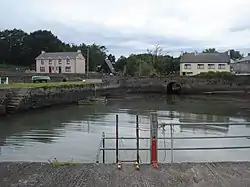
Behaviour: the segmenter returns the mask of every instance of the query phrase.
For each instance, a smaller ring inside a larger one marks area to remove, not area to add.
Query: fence
[[[224,126],[228,125],[233,126],[237,126],[250,125],[250,122],[230,123],[226,123],[222,122],[218,123],[182,123],[158,124],[157,115],[156,113],[152,113],[150,119],[150,137],[139,137],[139,129],[140,131],[139,124],[138,115],[136,115],[136,137],[119,137],[119,132],[118,115],[116,115],[116,137],[106,137],[104,131],[102,134],[100,145],[97,151],[96,159],[96,163],[100,163],[100,154],[102,150],[102,162],[105,163],[105,151],[116,151],[116,163],[121,162],[132,162],[136,161],[139,163],[139,150],[146,151],[151,151],[151,163],[157,162],[157,152],[162,150],[167,151],[171,151],[171,164],[174,160],[174,151],[183,151],[206,150],[219,150],[232,149],[230,150],[237,149],[250,149],[250,144],[247,146],[234,146],[212,147],[182,147],[174,148],[174,140],[186,140],[190,139],[194,140],[203,139],[249,139],[250,142],[250,136],[240,135],[216,136],[197,136],[189,137],[191,136],[183,137],[174,137],[173,132],[174,126],[205,126],[213,125],[214,126]],[[125,150],[136,151],[137,155],[136,160],[124,160],[126,161],[119,160],[119,150]],[[118,140],[125,140],[127,139],[136,139],[136,148],[119,148]],[[170,137],[157,137],[157,131],[159,126],[170,126]],[[170,140],[170,148],[157,147],[157,139]],[[151,141],[151,146],[148,148],[139,148],[139,140],[148,140],[149,138]],[[109,147],[105,147],[106,140],[116,140],[116,148]]]

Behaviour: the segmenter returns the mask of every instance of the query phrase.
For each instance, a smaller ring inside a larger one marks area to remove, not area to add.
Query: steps
[[[8,114],[12,114],[16,112],[19,109],[21,102],[27,94],[28,89],[26,88],[19,88],[21,89],[17,90],[9,101],[7,106],[6,111]]]

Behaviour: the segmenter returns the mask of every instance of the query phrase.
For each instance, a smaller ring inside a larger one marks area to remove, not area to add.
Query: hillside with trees
[[[79,45],[69,44],[63,42],[56,36],[50,31],[44,30],[39,30],[28,34],[21,30],[15,29],[13,30],[5,30],[0,32],[0,63],[5,65],[28,66],[34,68],[35,64],[35,59],[42,51],[53,52],[74,52],[80,49],[85,57],[87,56],[87,47],[89,50],[89,70],[93,72],[98,65],[102,65],[106,57],[108,57],[115,62],[114,55],[108,53],[107,48],[104,46],[95,44],[87,45],[83,43]]]
[[[162,75],[174,74],[178,73],[180,65],[180,57],[175,57],[163,52],[162,48],[157,44],[153,49],[145,49],[145,53],[139,54],[132,54],[127,57],[122,56],[117,59],[113,54],[108,53],[108,50],[106,46],[96,44],[88,45],[84,43],[78,45],[66,43],[62,41],[50,31],[44,30],[40,30],[29,33],[27,33],[19,29],[15,29],[11,30],[6,30],[0,31],[0,65],[6,67],[25,66],[35,70],[35,59],[42,51],[53,52],[74,52],[80,49],[85,57],[87,57],[87,51],[89,51],[89,71],[96,71],[98,66],[105,71],[109,71],[105,63],[105,58],[108,58],[114,65],[116,70],[125,75],[135,76]],[[231,56],[233,60],[242,58],[244,56],[239,51],[231,50]],[[203,53],[213,52],[217,52],[215,48],[204,49]]]

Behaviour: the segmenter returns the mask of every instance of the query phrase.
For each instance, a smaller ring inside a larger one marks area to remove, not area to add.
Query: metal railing
[[[157,137],[158,140],[170,140],[170,148],[162,147],[158,147],[157,150],[160,151],[171,151],[171,162],[172,164],[174,159],[173,156],[173,152],[176,151],[183,151],[206,150],[219,150],[232,149],[230,150],[237,149],[250,149],[250,134],[249,136],[243,135],[239,135],[217,136],[194,136],[192,137],[188,136],[178,137],[174,137],[174,133],[173,132],[174,126],[190,126],[188,127],[195,126],[207,126],[211,125],[216,126],[221,126],[225,125],[232,126],[241,126],[250,125],[250,122],[230,123],[221,123],[215,122],[217,123],[176,123],[164,124],[160,124],[158,125],[170,126],[170,137]],[[139,140],[147,140],[152,138],[150,137],[139,137],[139,133],[137,133],[137,137],[118,137],[118,130],[117,128],[116,131],[116,137],[105,137],[105,133],[103,131],[100,143],[100,147],[98,149],[96,157],[96,163],[99,163],[99,159],[101,151],[102,151],[102,162],[105,163],[105,151],[116,151],[116,156],[118,157],[118,151],[120,150],[127,151],[137,151],[137,161],[139,154],[139,150],[145,151],[149,151],[152,149],[147,147],[143,148],[139,148]],[[174,148],[174,140],[198,140],[201,139],[249,139],[249,146],[232,146],[212,147],[182,147]],[[135,148],[130,147],[126,148],[119,148],[118,145],[118,140],[132,140],[134,139],[138,140],[136,141],[137,147]],[[116,146],[115,148],[109,147],[105,147],[105,141],[108,140],[116,140]],[[116,117],[116,127],[118,128],[118,114]],[[136,126],[138,127],[138,114],[136,117]],[[118,159],[118,158],[116,158],[116,163]],[[139,129],[140,131],[140,128],[135,128]],[[152,130],[154,129],[149,129]]]

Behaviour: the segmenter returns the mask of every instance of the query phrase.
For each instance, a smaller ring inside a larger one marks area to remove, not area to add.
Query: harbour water
[[[107,136],[115,137],[115,115],[119,114],[119,135],[125,137],[130,137],[135,136],[135,116],[139,114],[140,132],[140,137],[149,137],[149,118],[150,112],[157,112],[159,116],[159,123],[204,122],[245,122],[250,121],[249,110],[243,107],[236,106],[230,98],[222,101],[213,99],[180,97],[176,96],[168,97],[154,96],[150,97],[136,95],[125,98],[110,99],[107,105],[100,105],[78,106],[76,105],[56,107],[33,111],[24,114],[16,115],[1,119],[0,124],[0,161],[30,161],[45,162],[54,158],[60,161],[68,161],[88,163],[92,163],[96,161],[96,155],[100,142],[102,131]],[[240,150],[174,151],[174,162],[189,162],[234,161],[250,161],[250,150],[246,149]],[[229,125],[217,126],[193,126],[185,127],[177,124],[174,128],[174,137],[187,136],[207,136],[250,135],[250,126],[246,125],[242,126],[233,126]],[[242,139],[210,139],[188,140],[174,140],[174,147],[206,147],[239,146],[250,146],[250,139],[244,138]],[[135,151],[120,151],[120,159],[133,160],[136,156]],[[170,151],[160,151],[158,157],[159,162],[170,162]],[[135,140],[119,140],[119,147],[136,147]],[[163,137],[171,136],[169,127],[159,128],[158,136]],[[106,151],[106,162],[110,163],[115,162],[115,151]],[[140,155],[142,163],[148,163],[150,158],[149,151],[140,151]],[[159,140],[159,147],[170,147],[170,140]],[[140,140],[140,147],[149,147],[149,140]],[[106,140],[106,147],[114,147],[115,140]]]

